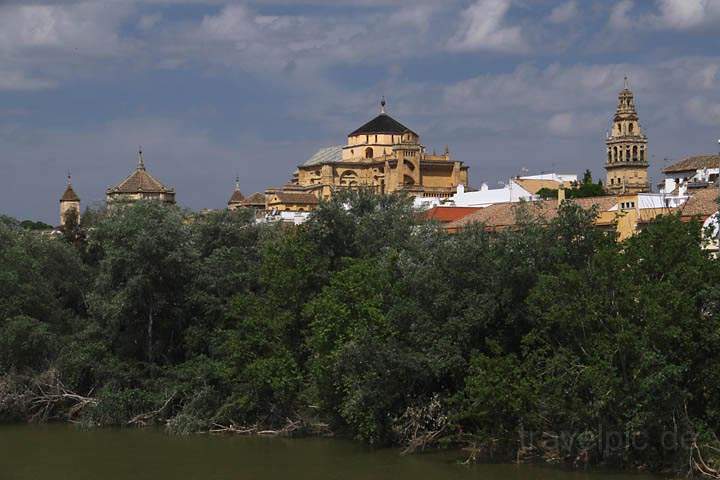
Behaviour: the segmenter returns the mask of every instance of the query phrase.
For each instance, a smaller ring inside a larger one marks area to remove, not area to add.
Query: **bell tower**
[[[72,188],[70,172],[67,176],[67,186],[63,194],[60,199],[60,226],[64,227],[71,211],[74,211],[76,224],[80,222],[80,199]]]
[[[613,120],[612,130],[606,136],[607,154],[607,159],[605,167],[607,173],[605,187],[608,192],[614,194],[648,192],[650,188],[648,177],[648,141],[642,130],[638,118],[633,94],[628,85],[627,77],[625,77],[623,90],[619,93],[617,110]]]

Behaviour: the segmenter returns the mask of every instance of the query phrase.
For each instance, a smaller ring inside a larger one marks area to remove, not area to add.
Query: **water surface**
[[[649,475],[572,472],[544,467],[509,465],[478,465],[468,466],[457,464],[457,455],[439,454],[401,456],[396,449],[372,450],[350,441],[335,439],[294,439],[195,435],[187,437],[169,436],[160,431],[131,429],[119,430],[83,430],[64,425],[24,426],[0,426],[0,480],[246,480],[330,480],[476,480],[658,480]]]

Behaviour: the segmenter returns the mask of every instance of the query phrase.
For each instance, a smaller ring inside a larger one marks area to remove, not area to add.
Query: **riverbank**
[[[342,478],[346,480],[468,480],[481,478],[485,480],[658,480],[652,475],[594,472],[573,472],[535,466],[499,464],[489,465],[460,465],[457,454],[447,452],[408,456],[399,455],[397,449],[372,449],[350,440],[315,438],[293,439],[235,436],[222,438],[204,435],[181,437],[167,435],[156,429],[107,429],[87,430],[65,425],[14,425],[0,427],[1,479],[6,480],[35,480],[41,478],[84,480],[174,480],[180,478],[184,480],[271,480],[306,479],[321,480]]]

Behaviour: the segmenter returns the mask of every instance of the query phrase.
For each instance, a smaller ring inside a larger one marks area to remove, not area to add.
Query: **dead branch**
[[[701,448],[696,444],[698,443],[694,441],[691,447],[690,464],[691,472],[696,472],[705,477],[713,479],[720,479],[720,470],[711,467],[707,464],[702,455]]]
[[[239,426],[232,422],[228,425],[216,424],[215,423],[208,433],[221,434],[257,435],[266,436],[288,436],[304,427],[304,424],[302,420],[298,420],[294,421],[286,418],[287,422],[283,428],[279,429],[260,429],[257,424],[252,426]]]
[[[31,421],[46,421],[53,417],[53,413],[63,406],[67,409],[65,415],[66,419],[71,421],[85,408],[89,406],[97,406],[98,402],[96,398],[90,396],[92,391],[87,396],[81,395],[66,388],[55,370],[50,370],[34,383],[33,390],[30,400],[30,409],[33,413],[30,418]]]
[[[173,392],[171,396],[167,398],[163,405],[160,408],[150,412],[140,414],[134,417],[126,423],[129,425],[145,426],[152,420],[153,420],[165,410],[175,397],[177,392]]]

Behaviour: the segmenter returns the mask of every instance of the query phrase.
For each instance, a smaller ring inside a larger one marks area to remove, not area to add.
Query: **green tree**
[[[187,323],[185,309],[191,284],[196,271],[196,253],[193,248],[191,231],[180,209],[153,202],[140,202],[134,205],[120,208],[98,223],[88,240],[90,249],[98,260],[98,269],[93,292],[90,298],[92,313],[106,330],[115,348],[124,357],[139,360],[167,362],[182,358],[181,342]]]

